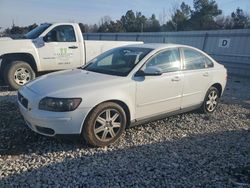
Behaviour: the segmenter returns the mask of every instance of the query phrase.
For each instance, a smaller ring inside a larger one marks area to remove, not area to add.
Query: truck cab
[[[85,61],[84,47],[84,43],[82,35],[79,26],[76,24],[71,24],[63,23],[50,25],[48,29],[43,32],[38,38],[33,39],[34,45],[37,50],[40,62],[39,68],[43,71],[48,71],[66,69],[82,66]],[[29,36],[28,34],[25,36]]]
[[[25,35],[22,39],[14,40],[10,38],[0,38],[0,75],[9,86],[14,89],[17,89],[28,82],[34,79],[37,75],[37,73],[54,71],[74,68],[82,66],[87,62],[96,56],[110,49],[121,46],[138,43],[143,43],[141,42],[115,41],[85,41],[81,32],[79,25],[76,23],[56,23],[52,24],[46,23],[39,26]]]

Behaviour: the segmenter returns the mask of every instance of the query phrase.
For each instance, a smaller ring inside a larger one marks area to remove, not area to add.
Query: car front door
[[[197,51],[190,48],[181,48],[181,50],[183,57],[183,74],[184,78],[183,87],[183,94],[181,107],[184,108],[192,106],[201,104],[203,101],[208,88],[211,77],[211,75],[206,64],[206,57],[201,53]]]
[[[81,53],[79,44],[76,39],[76,37],[73,26],[71,25],[62,25],[54,27],[49,33],[45,34],[47,35],[43,38],[44,40],[44,45],[39,47],[38,50],[39,55],[42,69],[45,70],[57,70],[78,67],[81,65]]]
[[[138,119],[158,115],[172,111],[180,109],[181,102],[182,88],[182,84],[183,80],[181,71],[180,54],[178,48],[173,49],[168,49],[160,52],[156,54],[151,58],[147,61],[141,69],[143,71],[150,66],[159,68],[162,70],[163,74],[156,76],[135,76],[134,78],[136,82],[137,91],[136,94],[136,116]]]

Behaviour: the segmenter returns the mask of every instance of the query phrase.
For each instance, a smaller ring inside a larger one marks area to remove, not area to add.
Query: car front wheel
[[[93,110],[87,118],[85,123],[83,127],[83,131],[82,133],[84,138],[89,144],[94,146],[101,147],[107,146],[115,142],[121,136],[125,129],[126,125],[126,116],[125,112],[121,106],[115,103],[111,102],[107,102],[99,105]]]
[[[213,87],[210,87],[206,94],[206,96],[202,106],[202,111],[205,113],[210,113],[214,112],[218,105],[219,97],[219,93],[218,89],[212,86]]]

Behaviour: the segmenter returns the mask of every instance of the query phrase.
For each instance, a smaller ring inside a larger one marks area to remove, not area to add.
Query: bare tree
[[[111,21],[112,20],[110,16],[108,15],[103,16],[100,20],[99,23],[100,26],[104,24],[109,24]]]

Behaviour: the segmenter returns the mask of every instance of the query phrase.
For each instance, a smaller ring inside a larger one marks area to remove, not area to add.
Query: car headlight
[[[39,109],[42,110],[58,112],[63,112],[72,111],[76,109],[80,104],[82,100],[81,98],[60,98],[44,97],[39,103]]]

